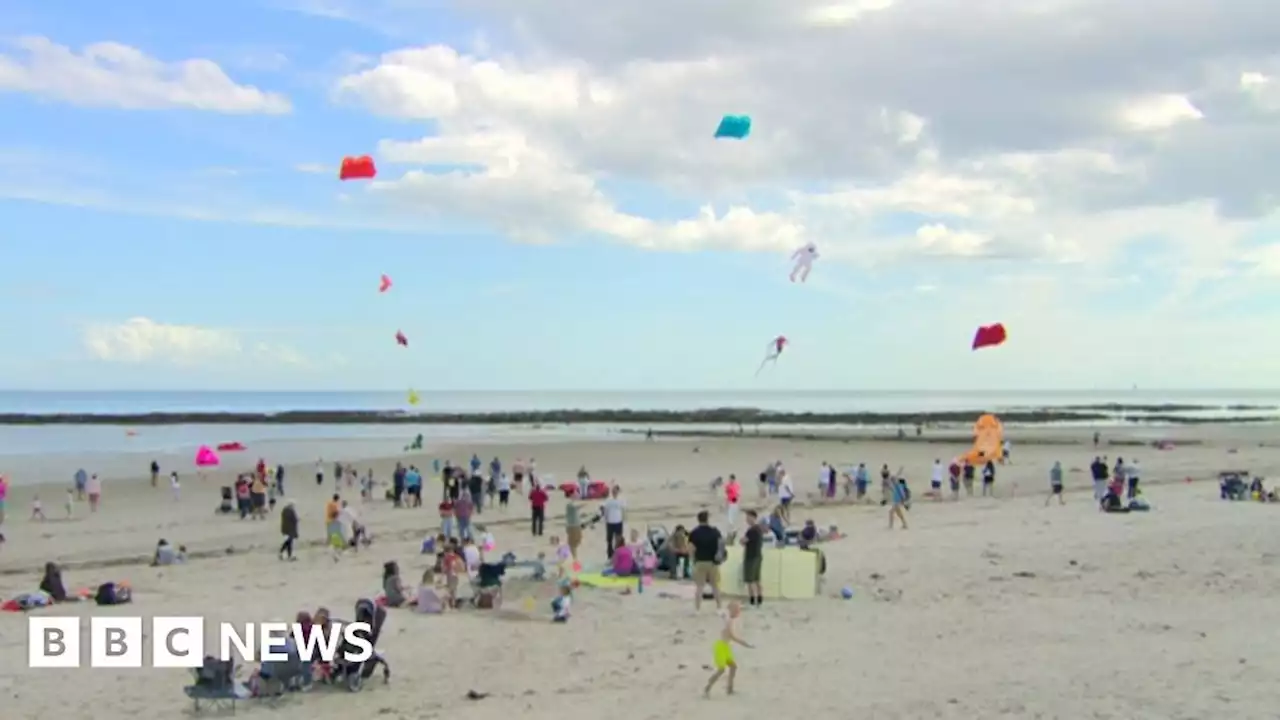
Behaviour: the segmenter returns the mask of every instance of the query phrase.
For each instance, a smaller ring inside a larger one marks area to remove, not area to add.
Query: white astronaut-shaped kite
[[[819,257],[816,247],[812,242],[801,247],[794,252],[791,258],[795,263],[789,279],[793,282],[799,281],[805,282],[811,270],[814,260]]]

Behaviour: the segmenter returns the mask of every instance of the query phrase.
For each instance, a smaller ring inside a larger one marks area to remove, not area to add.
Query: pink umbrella
[[[220,463],[219,457],[209,446],[202,446],[196,451],[195,464],[199,467],[217,467]]]

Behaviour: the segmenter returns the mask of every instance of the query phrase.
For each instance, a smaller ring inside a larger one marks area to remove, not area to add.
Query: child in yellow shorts
[[[736,626],[741,613],[741,606],[739,602],[735,601],[729,604],[726,612],[722,614],[724,622],[721,634],[713,646],[713,651],[715,671],[709,679],[704,692],[704,697],[710,697],[711,689],[727,671],[727,694],[733,695],[737,666],[732,649],[732,644],[736,643],[746,648],[753,647],[736,634]]]

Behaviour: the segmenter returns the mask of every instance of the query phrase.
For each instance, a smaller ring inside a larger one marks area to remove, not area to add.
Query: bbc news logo
[[[200,668],[208,654],[220,660],[247,663],[256,661],[286,661],[291,656],[285,651],[290,639],[302,661],[334,663],[341,652],[342,660],[353,663],[368,661],[373,655],[370,624],[356,622],[331,625],[328,630],[313,625],[309,633],[297,624],[278,622],[235,624],[219,623],[217,627],[217,654],[205,652],[205,619],[198,617],[153,617],[149,634],[145,631],[142,617],[91,617],[88,624],[88,666],[94,668],[144,668],[144,650],[150,637],[150,667],[169,668]],[[34,668],[77,668],[82,666],[82,622],[80,617],[30,617],[28,629],[28,666]]]

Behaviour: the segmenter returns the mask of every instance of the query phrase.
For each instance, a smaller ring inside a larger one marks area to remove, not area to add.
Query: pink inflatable
[[[213,467],[220,465],[220,460],[218,456],[212,449],[207,446],[201,446],[197,451],[195,458],[195,464],[200,467]]]

